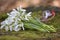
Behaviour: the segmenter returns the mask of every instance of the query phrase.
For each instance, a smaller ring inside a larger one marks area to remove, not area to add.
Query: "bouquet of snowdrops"
[[[21,7],[16,8],[18,9],[14,9],[9,13],[7,13],[8,17],[8,18],[4,20],[6,21],[1,22],[1,26],[0,29],[5,29],[6,31],[10,31],[8,30],[13,31],[13,30],[15,31],[19,31],[22,30],[20,29],[25,30],[25,28],[35,29],[39,31],[46,32],[56,32],[56,29],[52,26],[47,25],[41,22],[39,19],[35,18],[34,18],[30,15],[33,15],[31,13],[33,12],[26,13],[26,10],[21,8]]]

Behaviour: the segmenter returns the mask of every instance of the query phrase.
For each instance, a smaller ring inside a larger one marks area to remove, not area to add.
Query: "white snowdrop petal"
[[[31,15],[32,12],[30,12],[26,15]]]
[[[0,28],[0,29],[4,28],[5,25],[2,25]]]
[[[22,26],[22,30],[25,30],[24,26]]]
[[[25,16],[29,17],[32,15],[28,14]]]
[[[25,14],[25,12],[23,12],[22,15],[23,17]]]
[[[5,28],[6,32],[7,31],[9,30],[7,25]]]
[[[8,16],[11,14],[7,13]]]
[[[27,18],[29,17],[25,15],[25,20],[30,20]]]
[[[25,12],[27,10],[20,8],[21,11]]]
[[[12,25],[11,27],[10,25],[10,31],[14,30],[13,29]]]
[[[13,9],[13,11],[16,11],[16,9]]]
[[[1,25],[5,24],[5,21],[4,21],[0,23],[2,24]]]
[[[21,21],[22,20],[18,18],[17,20]]]
[[[14,31],[19,31],[21,29],[17,26],[19,26],[18,24],[16,27],[15,25]]]

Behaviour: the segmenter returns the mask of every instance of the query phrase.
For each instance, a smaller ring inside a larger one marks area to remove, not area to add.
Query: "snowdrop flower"
[[[5,25],[9,24],[9,25],[15,20],[12,20],[8,18],[9,19],[4,20],[6,21],[1,22],[2,25],[7,24]]]
[[[30,12],[26,15],[25,16],[25,20],[29,20],[29,16],[30,17],[32,12]]]
[[[5,24],[5,21],[4,21],[0,23],[1,25]]]
[[[23,11],[21,15],[22,16],[24,16],[26,12]]]
[[[8,24],[8,20],[5,20],[5,24]]]
[[[18,24],[15,20],[14,26],[18,25]]]
[[[17,7],[18,12],[22,7],[20,4],[20,7]]]
[[[5,22],[10,25],[13,21],[14,23],[14,20],[10,19],[6,20]]]
[[[17,20],[20,21],[22,20],[18,18]]]
[[[16,27],[15,25],[14,31],[19,31],[20,29],[18,24]]]
[[[22,8],[21,4],[20,7],[17,7],[18,12],[20,10],[24,12],[27,10],[23,9]]]
[[[27,10],[23,9],[19,9],[24,12]]]
[[[13,29],[12,25],[11,27],[10,25],[10,31],[14,30]]]
[[[14,16],[14,18],[17,14],[21,14],[16,10],[14,8],[12,12],[11,11],[9,16],[12,16],[10,17]]]
[[[2,25],[0,28],[0,29],[4,28],[5,25]]]
[[[1,26],[0,29],[5,28],[6,31],[10,30],[10,31],[13,31],[14,30],[14,31],[18,31],[22,29],[24,30],[24,22],[23,21],[28,21],[31,16],[31,12],[28,13],[26,14],[26,10],[21,8],[21,7],[18,7],[17,10],[16,9],[13,9],[10,13],[7,13],[8,17],[7,19],[5,19],[5,21],[1,22]],[[22,20],[23,20],[23,21]]]
[[[26,17],[25,15],[25,20],[29,20],[27,15]]]
[[[24,29],[24,24],[22,22],[20,26],[22,27],[23,31]]]
[[[7,32],[9,30],[8,26],[6,26],[5,29]]]
[[[27,16],[31,16],[32,11],[31,13],[30,11],[27,15]]]

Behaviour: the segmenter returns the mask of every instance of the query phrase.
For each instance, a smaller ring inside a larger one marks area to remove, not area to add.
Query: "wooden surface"
[[[33,7],[38,7],[42,5],[45,6],[50,5],[51,6],[60,7],[60,0],[53,0],[55,1],[47,0],[0,0],[0,13],[11,11],[13,9],[21,5],[23,7],[21,8]]]

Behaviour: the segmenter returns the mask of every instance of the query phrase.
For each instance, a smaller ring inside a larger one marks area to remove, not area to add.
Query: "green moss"
[[[1,15],[0,13],[0,22],[4,20],[6,17],[7,19],[7,14],[6,13],[2,13]]]
[[[31,31],[24,31],[14,32],[10,32],[4,33],[1,37],[0,35],[0,40],[30,40],[42,38],[46,38],[50,37],[51,38],[55,36],[49,33],[42,33],[37,31],[33,31],[29,30]],[[8,35],[8,33],[9,33],[9,34]]]
[[[21,39],[15,36],[12,36],[6,35],[4,36],[0,36],[0,40],[19,40]]]

